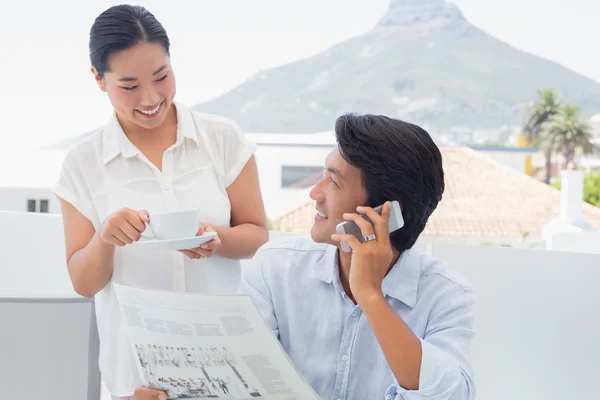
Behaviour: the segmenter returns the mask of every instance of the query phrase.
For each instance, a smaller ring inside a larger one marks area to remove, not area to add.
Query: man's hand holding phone
[[[380,216],[372,207],[357,207],[357,213],[350,213],[344,214],[344,219],[354,222],[359,228],[363,239],[362,243],[354,234],[335,234],[331,236],[334,241],[346,243],[351,247],[352,253],[349,281],[351,292],[359,304],[374,296],[382,296],[382,282],[393,260],[394,255],[390,241],[388,222],[391,211],[391,202],[385,202]],[[366,220],[363,215],[367,216],[372,223]]]
[[[390,210],[389,215],[386,219],[387,223],[388,234],[393,232],[403,227],[404,225],[404,221],[400,205],[398,201],[386,202],[390,204]],[[349,234],[354,236],[361,244],[364,240],[364,236],[358,224],[353,220],[348,220],[337,225],[336,229],[336,233],[340,235],[345,235]],[[345,242],[341,242],[340,246],[342,251],[346,252],[350,252],[351,248],[349,244]],[[383,204],[373,209],[378,215],[382,215]],[[361,217],[372,223],[372,219],[366,214]],[[364,207],[365,209],[371,207]]]

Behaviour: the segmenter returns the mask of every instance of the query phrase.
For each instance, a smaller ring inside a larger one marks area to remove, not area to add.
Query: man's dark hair
[[[347,114],[338,118],[335,125],[335,131],[341,155],[347,162],[360,170],[362,177],[362,184],[367,194],[367,206],[375,207],[387,201],[397,200],[401,206],[405,223],[403,228],[391,234],[391,243],[400,252],[412,247],[424,229],[428,219],[435,209],[442,197],[445,186],[441,152],[426,130],[413,124],[384,116],[376,115],[365,115]]]
[[[89,47],[91,64],[98,71],[99,75],[103,77],[105,73],[110,71],[109,58],[113,55],[143,42],[158,43],[163,47],[167,55],[169,55],[170,42],[166,30],[150,11],[141,6],[125,5],[118,5],[109,8],[100,14],[95,20],[90,31]]]

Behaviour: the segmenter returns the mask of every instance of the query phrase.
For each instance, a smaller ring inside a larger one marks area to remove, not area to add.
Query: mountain
[[[425,126],[433,132],[442,132],[452,129],[495,129],[505,125],[521,125],[524,119],[524,108],[535,99],[539,88],[555,88],[561,92],[563,100],[579,104],[583,112],[588,115],[600,112],[600,84],[553,62],[516,49],[470,24],[456,6],[441,0],[392,0],[387,11],[380,21],[366,34],[347,40],[318,55],[257,73],[235,89],[209,102],[194,106],[198,110],[232,117],[247,132],[314,132],[332,129],[335,118],[346,112],[375,113],[398,117]]]

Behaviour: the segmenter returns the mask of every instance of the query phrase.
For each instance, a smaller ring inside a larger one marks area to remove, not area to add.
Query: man
[[[474,332],[474,294],[470,284],[440,262],[411,250],[445,191],[441,153],[426,131],[415,125],[382,116],[364,115],[344,115],[337,120],[335,128],[338,144],[326,159],[324,176],[309,194],[316,203],[316,215],[310,238],[296,237],[268,243],[257,252],[251,266],[245,269],[241,289],[250,295],[296,367],[322,399],[364,400],[383,399],[471,400],[476,396],[470,357],[470,347]],[[400,202],[405,223],[401,229],[389,235],[387,222],[390,214],[390,199]],[[346,220],[356,221],[366,240],[362,243],[353,236],[336,234],[336,225]],[[347,243],[353,250],[348,253],[340,251],[340,242]],[[385,203],[381,216],[371,208]],[[361,215],[367,216],[374,224],[367,222]]]

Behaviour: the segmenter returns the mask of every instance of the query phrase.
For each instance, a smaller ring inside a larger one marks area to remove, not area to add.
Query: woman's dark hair
[[[445,187],[441,152],[427,132],[418,126],[402,121],[383,116],[347,114],[338,118],[335,125],[335,131],[341,155],[350,164],[360,169],[362,184],[367,194],[367,206],[375,207],[389,200],[397,200],[401,205],[405,222],[404,227],[390,235],[391,244],[400,252],[412,247],[424,229],[428,219],[442,198]]]
[[[109,8],[100,14],[95,20],[91,28],[89,41],[90,59],[92,65],[103,78],[105,72],[110,71],[109,57],[142,42],[151,42],[160,44],[169,57],[170,42],[166,30],[150,11],[141,6],[127,5],[118,5]]]

